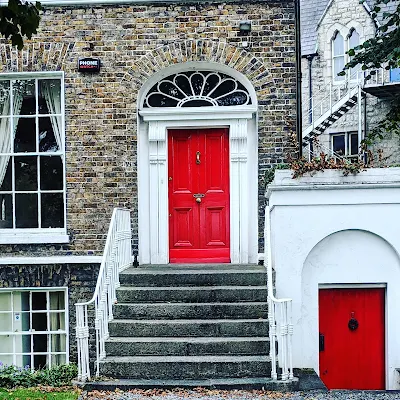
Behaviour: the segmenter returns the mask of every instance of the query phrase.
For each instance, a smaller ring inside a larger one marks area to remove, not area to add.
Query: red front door
[[[385,290],[381,288],[350,288],[348,289],[320,289],[319,294],[319,315],[320,349],[319,356],[320,376],[328,389],[367,389],[374,390],[385,389]]]
[[[170,263],[185,262],[193,263],[212,262],[230,262],[229,231],[229,143],[228,130],[224,128],[200,129],[168,130],[168,149],[169,209],[169,229]]]

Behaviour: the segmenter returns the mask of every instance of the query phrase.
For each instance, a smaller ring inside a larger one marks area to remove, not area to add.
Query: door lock
[[[195,198],[197,203],[201,203],[202,200],[201,200],[204,196],[205,198],[205,194],[197,193],[198,194],[193,194],[194,199]]]

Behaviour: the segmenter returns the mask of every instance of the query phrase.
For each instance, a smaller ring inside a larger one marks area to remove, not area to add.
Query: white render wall
[[[313,368],[319,374],[318,323],[318,288],[322,285],[345,284],[351,287],[363,284],[373,285],[378,284],[386,286],[386,389],[400,389],[400,375],[395,369],[400,367],[400,168],[382,169],[371,169],[354,176],[344,177],[341,171],[327,171],[318,173],[313,177],[291,179],[291,171],[276,171],[275,180],[269,187],[267,195],[271,209],[272,254],[276,275],[276,293],[278,298],[289,297],[293,299],[294,345],[294,367]]]

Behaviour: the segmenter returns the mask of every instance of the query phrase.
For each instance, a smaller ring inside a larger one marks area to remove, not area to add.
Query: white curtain
[[[64,313],[59,313],[52,312],[50,315],[50,330],[56,333],[59,330],[65,330],[65,324]],[[51,352],[66,352],[66,334],[53,334],[51,341]],[[50,310],[60,310],[64,311],[64,292],[50,292]],[[59,365],[65,362],[65,356],[60,354],[52,354],[52,365]]]
[[[43,94],[48,108],[49,114],[52,114],[50,118],[56,142],[58,146],[58,150],[62,152],[62,126],[60,114],[61,114],[61,89],[59,81],[49,80],[42,80],[41,83],[42,92]],[[57,116],[53,114],[59,114]]]
[[[0,123],[0,153],[10,153],[12,140],[14,140],[19,118],[21,108],[23,99],[23,90],[21,87],[20,90],[13,90],[13,104],[14,125],[12,134],[10,134],[11,128],[11,118],[6,116],[9,116],[11,111],[10,108],[11,103],[10,96],[6,98],[0,110],[2,116],[7,118],[1,118]],[[10,156],[0,156],[0,186],[2,185],[7,169],[9,161]]]

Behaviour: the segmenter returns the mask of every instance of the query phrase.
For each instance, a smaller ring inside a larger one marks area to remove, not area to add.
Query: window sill
[[[42,232],[12,232],[2,229],[4,230],[0,230],[0,244],[40,244],[63,243],[69,243],[69,235],[65,234],[66,233],[50,232],[46,233]]]

